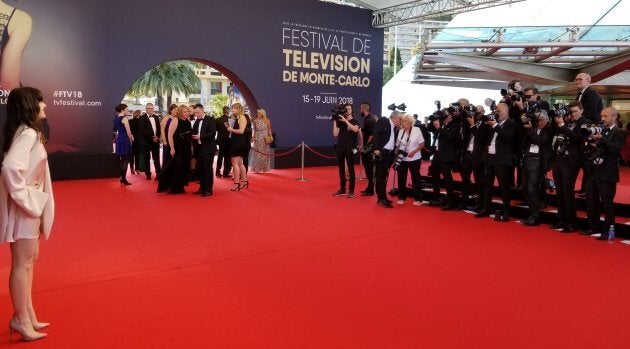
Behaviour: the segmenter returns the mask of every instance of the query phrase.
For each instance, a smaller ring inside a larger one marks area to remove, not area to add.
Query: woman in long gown
[[[254,147],[253,164],[252,169],[254,173],[262,173],[270,171],[270,159],[268,155],[263,154],[270,154],[270,144],[266,141],[272,137],[271,125],[264,109],[257,109],[258,118],[254,120]]]

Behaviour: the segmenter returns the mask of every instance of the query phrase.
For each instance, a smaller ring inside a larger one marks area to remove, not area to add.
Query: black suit
[[[395,144],[396,132],[393,128],[389,118],[385,117],[378,118],[374,132],[373,139],[374,149],[380,151],[381,157],[380,161],[375,163],[375,185],[378,201],[387,201],[386,187],[388,178],[389,170],[393,163],[393,145],[391,149],[384,148],[387,146],[392,136]]]
[[[575,184],[579,170],[584,164],[585,159],[580,147],[585,138],[579,131],[581,127],[587,121],[583,116],[574,122],[573,130],[566,122],[562,127],[557,128],[557,134],[566,137],[568,143],[565,152],[556,155],[552,170],[554,180],[556,188],[556,196],[558,211],[558,225],[566,225],[575,228],[577,223],[575,191]]]
[[[145,113],[140,116],[138,126],[140,134],[138,141],[138,146],[140,147],[143,159],[142,158],[143,163],[141,165],[144,169],[147,179],[151,178],[150,158],[154,159],[153,160],[156,174],[161,171],[159,152],[159,139],[161,135],[159,118],[155,115],[149,116]],[[154,131],[149,118],[151,118],[155,123],[155,133]]]
[[[490,152],[492,140],[495,139],[495,154],[488,153],[484,174],[485,179],[481,212],[488,213],[491,207],[492,195],[492,189],[494,185],[495,176],[498,182],[503,205],[502,210],[502,216],[509,217],[508,209],[510,205],[511,187],[514,171],[514,143],[517,132],[517,126],[514,120],[508,119],[501,125],[497,124],[492,128],[492,132],[488,139],[488,152]]]
[[[580,101],[583,106],[583,116],[591,120],[597,125],[600,121],[600,115],[603,108],[603,104],[601,96],[592,87],[588,86],[581,95],[581,99],[579,95],[576,99]]]
[[[453,120],[441,126],[437,131],[437,147],[432,168],[433,189],[435,193],[439,193],[439,176],[437,170],[439,168],[439,173],[444,181],[445,188],[447,193],[447,198],[444,205],[453,207],[455,204],[454,184],[452,174],[461,142],[460,133],[461,128],[459,122]],[[434,165],[438,165],[436,170]]]
[[[620,153],[625,143],[627,131],[614,126],[612,130],[603,132],[603,137],[597,143],[597,148],[602,151],[601,158],[604,161],[599,165],[595,165],[593,161],[587,159],[586,166],[587,177],[586,194],[588,222],[589,228],[604,233],[610,225],[614,224],[615,213],[613,200],[616,193],[616,184],[619,180],[619,163]],[[600,226],[600,215],[603,210],[605,218],[603,227]]]
[[[462,164],[461,164],[462,190],[462,197],[465,202],[469,195],[473,193],[473,186],[471,182],[471,174],[473,175],[474,181],[474,191],[479,195],[475,207],[478,211],[481,207],[481,203],[480,199],[483,191],[484,165],[487,158],[487,149],[489,141],[489,137],[493,134],[492,129],[489,125],[477,121],[473,127],[466,121],[462,127],[463,134]],[[472,151],[469,149],[472,145]]]
[[[229,136],[230,134],[225,125],[229,120],[229,116],[224,114],[216,120],[216,124],[217,138],[216,142],[218,146],[219,150],[217,160],[216,176],[220,176],[222,167],[223,167],[223,175],[224,177],[228,176],[231,170],[230,145],[230,140]]]
[[[541,187],[544,194],[544,174],[548,166],[547,165],[551,156],[552,150],[551,144],[553,136],[553,130],[548,126],[540,130],[535,127],[525,130],[525,140],[523,149],[524,159],[522,171],[522,183],[524,195],[530,209],[531,215],[537,222],[540,218]]]
[[[193,126],[192,134],[201,136],[199,140],[193,139],[194,155],[197,160],[197,171],[200,185],[199,192],[206,194],[212,193],[213,181],[213,171],[212,167],[215,153],[217,148],[215,139],[216,133],[216,122],[211,116],[205,116],[204,118],[196,120]]]

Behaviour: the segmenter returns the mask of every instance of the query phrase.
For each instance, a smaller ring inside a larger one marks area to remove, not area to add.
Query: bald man
[[[606,232],[615,221],[615,216],[613,199],[616,193],[616,184],[619,180],[619,163],[620,153],[625,143],[627,131],[617,127],[618,111],[611,106],[601,111],[602,132],[591,135],[588,140],[598,149],[598,156],[587,157],[587,164],[586,169],[587,173],[586,196],[588,229],[582,233],[586,234],[601,233],[600,240],[607,240]],[[603,211],[605,219],[602,227],[600,220],[600,215]]]
[[[601,96],[590,86],[591,80],[591,76],[586,73],[579,73],[576,77],[574,81],[578,91],[576,100],[581,102],[583,106],[583,116],[591,120],[597,125],[600,121],[600,115],[603,108],[603,104]]]

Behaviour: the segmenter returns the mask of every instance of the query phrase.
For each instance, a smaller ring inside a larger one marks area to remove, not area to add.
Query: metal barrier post
[[[301,146],[301,177],[296,180],[301,181],[307,181],[309,180],[304,177],[304,171],[305,163],[304,165],[305,159],[305,145],[304,141],[302,141]]]

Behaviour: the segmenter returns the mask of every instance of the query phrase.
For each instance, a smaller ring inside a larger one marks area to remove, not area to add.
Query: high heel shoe
[[[241,184],[239,188],[242,189],[248,188],[248,181],[244,181],[240,183],[244,183],[245,184]]]
[[[120,182],[121,186],[124,186],[122,185],[127,186],[132,184],[125,179],[121,179]]]
[[[27,325],[21,325],[14,316],[9,323],[9,331],[10,336],[9,340],[12,341],[13,332],[18,332],[21,336],[24,341],[31,341],[43,338],[48,335],[45,333],[36,332],[32,327],[30,320]]]
[[[233,187],[229,190],[234,191],[240,191],[241,188],[240,183],[235,182]]]

